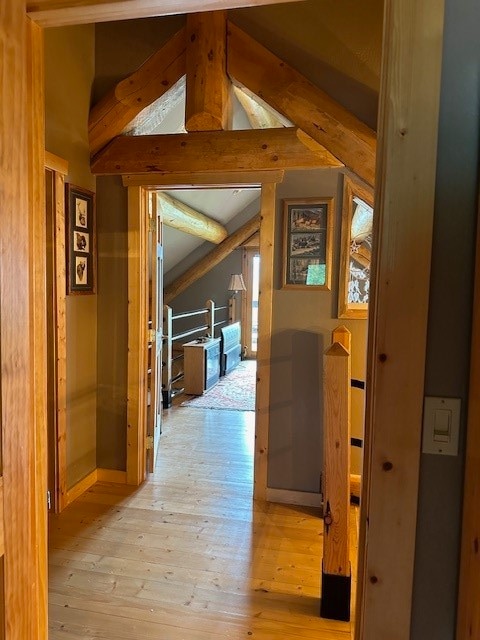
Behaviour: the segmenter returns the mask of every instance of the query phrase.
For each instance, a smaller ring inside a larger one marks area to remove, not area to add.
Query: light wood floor
[[[350,638],[350,624],[320,619],[319,614],[319,589],[323,523],[314,509],[255,503],[251,501],[252,481],[253,412],[212,411],[179,407],[171,409],[165,423],[156,473],[136,492],[121,485],[98,484],[51,521],[50,541],[50,640],[86,639],[125,640],[209,640],[253,638],[259,640],[345,640]]]

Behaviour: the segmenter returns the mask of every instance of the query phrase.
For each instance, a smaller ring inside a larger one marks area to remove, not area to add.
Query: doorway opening
[[[260,256],[258,247],[249,246],[244,248],[243,253],[243,272],[246,289],[242,297],[242,343],[244,347],[244,357],[251,359],[255,359],[257,355],[258,333],[258,316],[260,273]]]

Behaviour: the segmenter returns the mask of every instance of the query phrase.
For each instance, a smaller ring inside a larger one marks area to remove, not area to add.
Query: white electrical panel
[[[423,444],[422,449],[423,453],[427,453],[443,455],[458,455],[458,447],[460,420],[461,400],[456,398],[425,397],[424,406],[423,433]]]

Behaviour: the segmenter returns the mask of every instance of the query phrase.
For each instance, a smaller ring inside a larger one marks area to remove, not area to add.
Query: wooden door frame
[[[149,200],[153,192],[143,187],[128,187],[128,342],[127,377],[127,484],[138,486],[146,479],[146,445],[147,427],[146,423],[147,387],[146,375],[148,358],[148,342],[147,338],[148,318],[148,222]]]
[[[456,640],[470,640],[480,635],[480,613],[478,605],[480,594],[480,555],[479,551],[480,527],[480,400],[478,394],[480,379],[480,205],[477,217],[477,231],[472,326],[471,351],[466,452],[463,509],[459,587],[458,595]]]
[[[355,640],[390,638],[405,640],[410,638],[420,461],[432,241],[443,40],[444,0],[386,0],[385,7],[376,176],[374,235],[371,294],[369,309],[365,440]]]
[[[149,258],[147,241],[149,201],[156,191],[152,186],[128,186],[128,314],[127,411],[127,483],[138,487],[146,478],[146,419],[147,383],[145,377],[148,357],[147,344],[148,302],[147,298],[148,284],[147,262]],[[266,499],[267,481],[267,461],[269,422],[270,367],[273,281],[273,257],[275,217],[276,204],[275,199],[276,183],[264,183],[261,187],[260,264],[260,288],[258,337],[254,477],[254,498]],[[216,177],[212,174],[212,185]]]
[[[53,321],[53,344],[55,364],[53,369],[54,407],[55,416],[54,437],[54,493],[51,497],[54,513],[60,513],[67,505],[66,418],[66,313],[66,248],[65,225],[65,179],[68,174],[68,162],[49,152],[45,152],[45,170],[52,174],[52,203],[50,232],[52,241],[52,283],[53,287],[51,300]],[[52,461],[48,461],[49,468]]]
[[[2,12],[2,29],[8,36],[8,46],[3,42],[0,64],[1,83],[4,89],[0,127],[0,142],[3,162],[0,174],[0,215],[2,228],[0,260],[1,410],[4,494],[3,500],[4,539],[5,543],[4,570],[5,633],[8,638],[47,638],[47,523],[46,352],[45,228],[44,123],[44,82],[43,31],[27,18],[25,2],[9,0],[7,9]]]
[[[368,640],[379,637],[409,638],[420,445],[428,293],[436,156],[437,118],[442,46],[443,0],[386,0],[377,181],[376,272],[370,322],[367,430],[376,437],[367,441],[362,524],[362,539],[368,542],[360,567],[357,639]],[[16,202],[16,214],[7,217],[1,231],[7,251],[1,258],[0,314],[2,319],[1,371],[8,372],[11,361],[23,368],[21,381],[16,377],[12,384],[2,384],[3,437],[5,462],[5,535],[14,565],[6,574],[7,626],[16,637],[47,637],[46,590],[46,525],[45,332],[45,304],[43,247],[44,237],[39,217],[43,209],[43,54],[41,30],[27,21],[25,3],[10,0],[11,10],[3,16],[13,54],[0,67],[4,87],[13,87],[24,102],[13,101],[5,121],[0,123],[0,141],[14,159],[4,183],[6,187],[1,204]],[[414,331],[409,323],[398,327],[398,302],[417,310]],[[402,411],[386,413],[387,400],[396,399],[404,381],[410,393],[403,395]],[[412,274],[400,257],[401,252],[412,255],[422,258]],[[265,465],[268,443],[259,443],[258,455]],[[414,247],[409,229],[418,229],[419,218],[423,222]],[[22,523],[29,536],[24,540],[13,523]],[[263,382],[260,407],[268,399]],[[271,187],[264,200],[272,201]],[[27,153],[19,153],[19,140]],[[22,294],[18,279],[26,284]],[[400,570],[406,575],[396,583]],[[402,513],[400,526],[395,522]],[[18,616],[20,610],[30,615]],[[16,499],[21,490],[23,500]]]

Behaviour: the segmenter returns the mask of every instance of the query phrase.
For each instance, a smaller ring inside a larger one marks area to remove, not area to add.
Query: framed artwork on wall
[[[341,247],[338,308],[338,318],[367,318],[369,297],[371,252],[372,248],[373,210],[374,199],[372,190],[361,183],[344,176],[342,212]]]
[[[309,198],[294,200],[284,200],[284,244],[283,267],[283,288],[331,290],[332,239],[334,212],[334,198]]]
[[[71,184],[66,183],[65,187],[66,193],[67,237],[66,241],[67,253],[67,294],[94,294],[96,285],[96,259],[95,196],[93,192]]]

